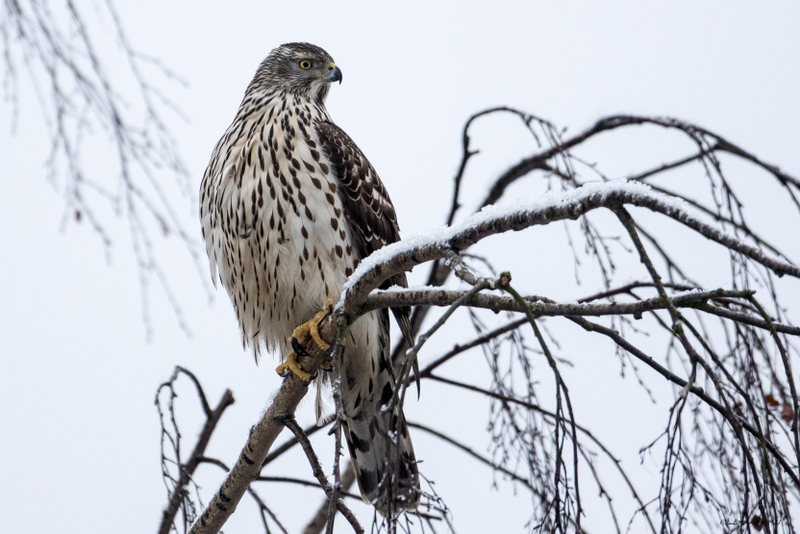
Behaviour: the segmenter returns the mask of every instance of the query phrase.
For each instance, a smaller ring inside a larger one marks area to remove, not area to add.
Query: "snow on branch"
[[[765,266],[779,276],[786,274],[800,279],[800,267],[767,254],[735,237],[703,222],[691,215],[682,201],[654,191],[648,185],[627,181],[613,181],[605,183],[590,183],[565,193],[548,193],[537,199],[522,198],[512,203],[488,206],[455,226],[442,228],[408,238],[380,249],[362,261],[345,286],[342,298],[337,306],[337,312],[343,312],[352,318],[364,313],[361,309],[371,291],[393,275],[410,269],[419,264],[443,258],[449,251],[462,251],[489,236],[510,231],[518,231],[536,225],[543,225],[566,219],[576,219],[598,208],[616,209],[626,204],[645,208],[667,216],[704,236]]]

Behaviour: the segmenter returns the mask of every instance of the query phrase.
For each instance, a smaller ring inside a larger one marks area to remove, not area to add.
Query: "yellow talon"
[[[332,299],[328,299],[325,308],[316,314],[312,319],[301,325],[295,328],[292,334],[289,338],[290,343],[295,342],[302,347],[307,341],[309,336],[313,339],[317,346],[323,351],[329,351],[330,345],[320,336],[319,329],[319,325],[331,310],[333,305]],[[299,378],[307,382],[311,380],[311,375],[302,369],[297,359],[297,355],[294,351],[289,354],[286,360],[276,368],[276,372],[282,376],[289,370]],[[327,362],[328,368],[330,365],[330,357],[323,365]],[[292,344],[292,346],[297,347],[297,345]]]
[[[281,376],[285,376],[286,372],[290,371],[303,381],[308,382],[310,381],[311,377],[310,373],[305,372],[300,366],[295,352],[291,352],[284,362],[276,368],[276,372]]]
[[[319,312],[310,320],[294,329],[292,336],[288,339],[291,341],[293,337],[300,345],[304,345],[310,335],[317,345],[322,351],[326,351],[330,349],[330,345],[326,341],[322,339],[319,333],[319,325],[329,312],[332,305],[332,299],[328,299],[325,308]]]
[[[317,345],[322,351],[326,351],[330,349],[330,344],[329,344],[321,338],[318,328],[319,323],[313,321],[309,324],[310,334]],[[315,318],[321,314],[323,314],[319,321],[323,320],[326,312],[319,312],[315,317]]]

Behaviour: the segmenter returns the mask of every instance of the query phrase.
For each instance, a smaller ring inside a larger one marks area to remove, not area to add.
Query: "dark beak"
[[[342,77],[342,73],[339,67],[335,67],[327,76],[328,81],[331,82],[336,82],[338,81],[341,85]]]

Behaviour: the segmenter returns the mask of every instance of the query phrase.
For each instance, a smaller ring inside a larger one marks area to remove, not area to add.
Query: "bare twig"
[[[312,519],[305,528],[303,534],[318,534],[322,532],[327,523],[328,506],[329,502],[327,497]],[[353,495],[346,491],[355,483],[355,471],[349,462],[343,473],[341,482],[342,494],[348,496]]]
[[[179,468],[179,477],[170,491],[169,503],[163,513],[159,534],[169,534],[177,513],[185,501],[188,492],[187,488],[197,467],[202,459],[212,434],[224,411],[235,402],[231,390],[226,390],[215,408],[211,409],[208,403],[204,392],[195,374],[177,365],[170,380],[159,387],[155,402],[161,412],[159,396],[163,389],[168,389],[170,393],[170,408],[171,418],[173,422],[172,403],[175,396],[174,389],[174,384],[181,373],[187,375],[195,385],[206,416],[206,421],[201,431],[196,444],[189,458],[185,463],[181,463],[179,442],[180,436],[176,431],[173,443],[174,445],[175,461]],[[166,455],[163,450],[165,429],[162,416],[162,463]]]
[[[11,0],[0,3],[0,48],[5,65],[5,83],[15,115],[17,111],[16,88],[21,65],[28,74],[49,131],[51,149],[47,162],[49,182],[63,195],[65,202],[63,224],[87,222],[96,233],[109,258],[114,240],[113,216],[124,217],[131,239],[139,275],[145,325],[150,334],[149,285],[153,279],[160,285],[175,313],[179,326],[188,332],[181,305],[173,291],[168,273],[157,252],[158,240],[176,236],[199,275],[204,288],[208,290],[203,251],[195,232],[187,229],[176,205],[194,199],[188,172],[166,118],[174,113],[183,118],[179,108],[157,87],[161,82],[186,84],[172,71],[136,50],[128,38],[112,0],[98,3],[92,12],[76,1]],[[105,150],[117,161],[111,167],[94,171],[86,165],[84,150]],[[93,29],[96,17],[107,28],[116,46],[106,46],[107,34]],[[120,74],[131,79],[123,82],[119,78]],[[143,64],[156,68],[142,69]]]
[[[307,437],[292,415],[278,416],[277,420],[283,424],[292,431],[300,443],[311,465],[313,474],[327,495],[329,500],[335,503],[336,508],[348,521],[351,525],[354,531],[360,534],[364,532],[362,528],[350,509],[338,498],[338,494],[329,483],[323,472],[318,459]]]

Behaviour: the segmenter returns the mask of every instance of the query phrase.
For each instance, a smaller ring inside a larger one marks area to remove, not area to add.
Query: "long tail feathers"
[[[370,354],[358,354],[368,360],[357,360],[363,363],[358,373],[350,373],[349,365],[343,365],[342,387],[341,391],[345,417],[344,432],[363,499],[373,504],[381,514],[391,517],[403,510],[415,510],[420,503],[420,485],[416,458],[406,422],[399,406],[391,410],[387,408],[392,402],[395,390],[395,383],[389,357],[389,319],[387,310],[380,310],[372,319],[377,319],[379,348]],[[346,354],[345,360],[355,357],[354,351]],[[354,348],[346,347],[345,352]]]
[[[418,507],[420,500],[419,478],[415,455],[405,419],[388,413],[377,413],[370,417],[359,417],[348,419],[344,427],[345,435],[361,493],[364,500],[373,504],[380,513],[386,516],[392,516],[403,510],[414,510]]]

